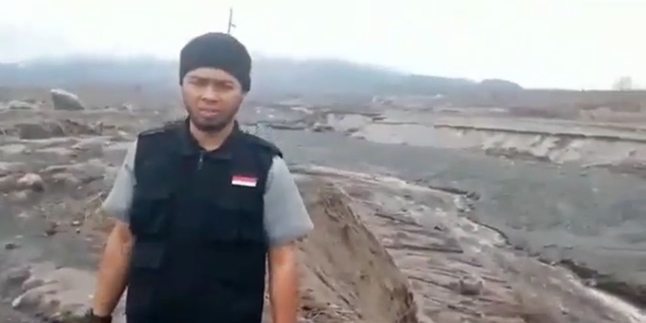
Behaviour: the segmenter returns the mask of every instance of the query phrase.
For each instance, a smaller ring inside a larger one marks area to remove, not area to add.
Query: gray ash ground
[[[294,164],[310,163],[369,173],[388,174],[425,185],[441,187],[450,187],[466,192],[475,192],[480,198],[474,202],[475,211],[468,214],[474,219],[504,233],[517,248],[553,262],[571,259],[587,268],[612,276],[612,284],[602,287],[621,287],[617,282],[630,283],[627,288],[615,291],[637,303],[640,298],[637,287],[646,285],[645,269],[646,253],[646,207],[643,198],[646,188],[642,179],[627,175],[612,173],[603,169],[585,169],[579,166],[559,166],[547,163],[503,159],[478,152],[381,144],[349,138],[341,134],[264,129],[262,135],[276,142],[284,152],[287,160]],[[37,204],[46,202],[69,201],[77,210],[71,214],[43,215],[71,219],[82,210],[85,199],[104,189],[105,183],[95,187],[85,187],[80,197],[72,184],[63,190],[50,190],[45,199],[29,198],[16,209],[7,209],[7,203],[0,202],[0,237],[3,243],[10,240],[21,244],[20,251],[28,262],[52,261],[51,254],[58,257],[57,261],[68,266],[91,269],[97,259],[88,259],[87,254],[96,254],[101,245],[79,244],[77,240],[92,237],[79,236],[68,223],[51,240],[43,236],[47,223],[17,220],[2,216],[21,214],[21,207],[37,213]],[[102,116],[107,129],[118,142],[125,140],[119,133],[121,125],[130,133],[151,123],[142,116],[132,117],[116,113]],[[99,153],[115,169],[123,156],[123,149],[112,157],[107,150]],[[37,155],[6,154],[35,165],[41,163]],[[45,158],[59,158],[59,150],[48,150],[43,156],[42,164],[55,163],[53,159],[45,162]],[[0,317],[21,317],[19,313],[0,306]],[[91,158],[92,144],[88,142],[88,156],[79,155],[75,159],[85,163]],[[91,180],[94,176],[92,167],[80,171]],[[28,232],[33,235],[20,239],[15,237],[16,232]],[[68,157],[61,157],[60,163],[69,163]],[[87,118],[96,122],[96,116],[92,117],[87,113]],[[33,115],[25,115],[24,119],[33,119]],[[34,218],[44,216],[37,214],[30,214]],[[84,118],[81,112],[75,119]],[[10,143],[3,142],[5,150]],[[10,293],[2,296],[11,299]],[[0,270],[3,264],[0,258]]]
[[[611,283],[604,287],[619,293],[644,307],[646,296],[646,209],[646,186],[643,180],[633,176],[613,173],[603,169],[585,169],[576,165],[560,166],[542,162],[507,160],[477,152],[382,144],[349,138],[340,134],[285,131],[269,129],[264,134],[279,144],[292,163],[313,163],[365,172],[388,173],[410,181],[426,183],[431,186],[444,186],[477,193],[480,197],[475,206],[474,219],[499,230],[507,236],[512,244],[550,262],[559,262],[564,259],[569,259],[602,275],[599,279],[602,283],[608,280],[627,283],[633,287],[624,287]]]

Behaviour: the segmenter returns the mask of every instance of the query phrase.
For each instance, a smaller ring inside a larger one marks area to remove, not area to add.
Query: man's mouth
[[[198,112],[201,116],[209,118],[217,116],[219,113],[217,110],[213,109],[198,109]]]

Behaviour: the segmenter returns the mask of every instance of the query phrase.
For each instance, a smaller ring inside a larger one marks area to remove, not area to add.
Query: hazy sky
[[[334,57],[387,66],[413,72],[436,75],[475,78],[506,78],[530,87],[609,88],[615,79],[624,75],[632,76],[636,83],[646,86],[646,0],[313,0],[165,0],[160,1],[146,0],[2,0],[0,19],[0,61],[14,61],[40,56],[64,55],[70,53],[115,53],[121,55],[144,53],[175,59],[182,45],[192,37],[204,32],[226,30],[229,4],[234,6],[235,35],[253,51],[265,54],[298,57]]]

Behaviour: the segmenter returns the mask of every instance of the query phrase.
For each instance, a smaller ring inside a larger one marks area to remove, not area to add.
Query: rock
[[[267,124],[268,127],[273,129],[282,130],[306,130],[308,125],[304,124],[290,124],[282,122],[274,122],[276,123],[271,123]]]
[[[97,180],[103,180],[106,173],[107,166],[99,159],[91,159],[86,162],[66,165],[53,165],[46,168],[42,171],[43,174],[54,182],[69,185],[87,184]]]
[[[8,104],[8,108],[11,110],[33,110],[38,108],[35,104],[23,101],[15,100],[14,101],[10,101]]]
[[[52,100],[54,105],[54,110],[62,110],[75,111],[86,110],[85,105],[81,101],[78,96],[74,94],[61,89],[51,89]]]
[[[28,270],[28,277],[24,279],[21,288],[22,293],[12,301],[12,306],[21,311],[34,316],[39,316],[44,322],[83,322],[80,318],[84,315],[87,307],[92,302],[90,297],[93,293],[95,284],[95,273],[67,267],[59,267],[52,263],[33,264]],[[124,310],[124,303],[120,302],[115,311],[113,323],[125,323]]]
[[[117,109],[121,111],[126,111],[131,112],[136,110],[136,107],[132,104],[128,103],[124,103]]]
[[[29,173],[18,179],[17,183],[19,188],[26,189],[31,189],[31,190],[39,192],[44,190],[44,182],[41,176],[37,174],[31,173]]]
[[[79,140],[80,141],[70,148],[74,150],[85,151],[94,151],[101,152],[103,147],[109,139],[109,137],[104,137],[98,136],[100,137],[96,137],[86,138]]]
[[[51,236],[55,235],[58,231],[58,224],[54,222],[50,222],[44,232],[45,236]]]
[[[18,131],[18,137],[21,139],[41,139],[53,137],[59,137],[64,135],[63,129],[60,125],[56,124],[48,123],[25,123],[15,125],[15,127]]]
[[[13,250],[18,248],[21,246],[18,243],[14,242],[7,242],[6,244],[5,242],[4,249],[7,250]]]
[[[483,290],[484,286],[484,282],[480,278],[473,276],[466,276],[468,277],[463,277],[459,280],[457,285],[458,291],[461,295],[470,296],[476,296],[481,294]]]
[[[55,122],[44,121],[35,123],[22,123],[15,125],[20,139],[41,139],[57,137],[84,135],[99,135],[102,131],[102,125],[100,122],[96,124],[91,125],[67,119],[66,119]]]
[[[312,126],[312,131],[315,132],[329,132],[334,131],[334,128],[332,126],[324,124],[318,123],[317,123]]]

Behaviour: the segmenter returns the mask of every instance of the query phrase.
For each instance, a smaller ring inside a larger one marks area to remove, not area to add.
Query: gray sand
[[[266,136],[277,143],[292,163],[313,163],[365,172],[389,173],[412,181],[422,181],[431,185],[452,187],[477,192],[480,196],[475,216],[478,221],[501,230],[515,245],[524,247],[531,252],[540,252],[543,257],[554,260],[568,257],[605,274],[613,274],[622,280],[646,284],[646,221],[646,186],[642,180],[628,175],[613,174],[603,169],[584,169],[578,166],[563,166],[531,161],[511,161],[485,155],[481,152],[381,144],[347,138],[339,134],[266,130]]]

